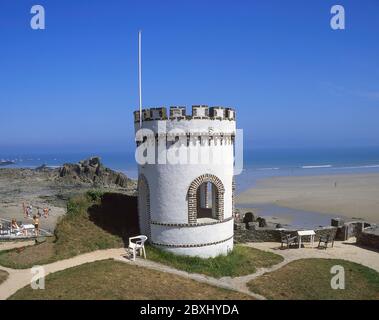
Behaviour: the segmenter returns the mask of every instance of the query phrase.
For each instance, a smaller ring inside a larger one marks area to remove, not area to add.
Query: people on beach
[[[15,220],[17,219],[12,219],[11,222],[11,230],[14,232],[21,232],[25,235],[26,235],[26,231],[22,226],[18,225],[17,221]]]
[[[43,211],[44,217],[47,218],[49,214],[50,209],[46,207],[43,209]]]
[[[33,209],[32,205],[25,205],[25,202],[22,203],[22,204],[24,215],[25,218],[29,218],[33,216]],[[43,208],[37,207],[37,211],[36,216],[40,218],[40,217],[44,216],[44,218],[48,218],[49,214],[51,210],[50,208],[46,207]],[[42,215],[40,210],[40,209],[42,209]]]
[[[25,209],[25,204],[23,202],[23,206],[26,219],[27,218],[31,217],[33,213],[33,209],[32,205],[30,205],[26,206],[26,207]]]
[[[20,228],[17,223],[16,219],[12,219],[11,222],[11,228],[14,229],[18,230]]]
[[[35,214],[33,217],[33,224],[35,228],[35,235],[38,236],[39,234],[39,219]]]
[[[22,203],[24,216],[26,219],[27,215],[27,209],[25,205],[25,202]]]

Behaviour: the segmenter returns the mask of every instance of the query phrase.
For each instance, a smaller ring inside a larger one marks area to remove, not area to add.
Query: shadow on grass
[[[111,234],[121,237],[126,245],[128,242],[128,238],[139,234],[138,212],[137,205],[137,197],[118,193],[104,193],[101,198],[100,202],[88,208],[89,219],[99,227]]]

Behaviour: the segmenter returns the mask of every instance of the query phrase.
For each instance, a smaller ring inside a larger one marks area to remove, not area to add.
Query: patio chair
[[[328,234],[324,236],[320,236],[319,241],[318,248],[320,248],[321,247],[321,243],[324,243],[324,246],[322,246],[326,251],[327,248],[329,243],[333,244],[332,245],[333,248],[334,246],[334,236],[333,236],[329,234]]]
[[[281,248],[283,248],[285,243],[287,246],[287,248],[291,248],[290,247],[293,243],[294,245],[297,244],[298,236],[292,236],[289,234],[282,234],[281,237]]]
[[[139,251],[139,253],[141,256],[143,251],[143,255],[146,260],[146,254],[144,244],[146,242],[147,238],[147,236],[143,235],[138,235],[140,236],[130,237],[129,239],[129,243],[128,248],[129,254],[132,254],[133,256],[133,261],[135,261],[137,252]]]

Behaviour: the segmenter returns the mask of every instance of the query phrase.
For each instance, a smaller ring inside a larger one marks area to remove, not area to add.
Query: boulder
[[[123,188],[127,188],[132,181],[125,175],[123,173],[117,172],[103,166],[99,157],[94,157],[84,160],[83,160],[76,164],[68,163],[63,165],[59,170],[58,179],[70,183],[76,183],[88,184],[96,186],[115,186]]]
[[[254,222],[255,221],[255,217],[253,213],[251,212],[247,212],[244,214],[243,221],[246,225],[247,224],[250,222]]]
[[[261,217],[258,217],[256,220],[261,228],[263,227],[267,227],[267,223],[265,219]]]

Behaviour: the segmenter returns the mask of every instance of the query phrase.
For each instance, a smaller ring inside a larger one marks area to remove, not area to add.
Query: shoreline
[[[379,173],[352,173],[350,174],[319,175],[305,176],[291,176],[271,177],[258,180],[255,186],[241,193],[236,196],[236,204],[240,207],[250,207],[272,205],[288,209],[299,210],[326,215],[340,216],[351,221],[355,218],[362,219],[372,223],[379,223]]]
[[[93,189],[100,189],[105,191],[125,193],[130,194],[135,192],[136,186],[136,182],[121,174],[106,167],[101,163],[99,158],[93,157],[92,158],[83,160],[78,163],[67,163],[63,167],[51,168],[44,166],[35,169],[25,168],[0,168],[0,218],[9,220],[14,219],[23,223],[30,223],[30,218],[26,217],[24,211],[24,206],[32,205],[33,209],[32,215],[41,213],[40,224],[41,228],[53,232],[59,220],[66,212],[67,201],[73,196],[87,191]],[[49,208],[50,212],[47,218],[42,216],[43,208]]]
[[[282,175],[255,177],[255,182],[236,195],[236,208],[252,211],[264,217],[271,222],[286,225],[298,224],[300,220],[302,225],[318,224],[329,225],[332,217],[340,217],[347,220],[362,219],[372,223],[379,223],[379,176],[379,172],[324,173],[303,175]],[[33,197],[33,202],[46,202],[37,193],[41,192],[45,196],[58,191],[56,185],[49,183],[44,183],[32,191]],[[4,211],[13,216],[18,216],[21,211],[20,202],[16,204],[9,199],[0,204],[1,217],[5,217]],[[11,189],[18,191],[11,197],[21,198],[20,190],[29,189],[20,181],[12,181],[10,185],[3,180],[2,190],[8,194]],[[3,168],[5,170],[28,170],[20,168]],[[246,182],[251,181],[248,172],[244,177]],[[57,212],[58,216],[63,213]]]

